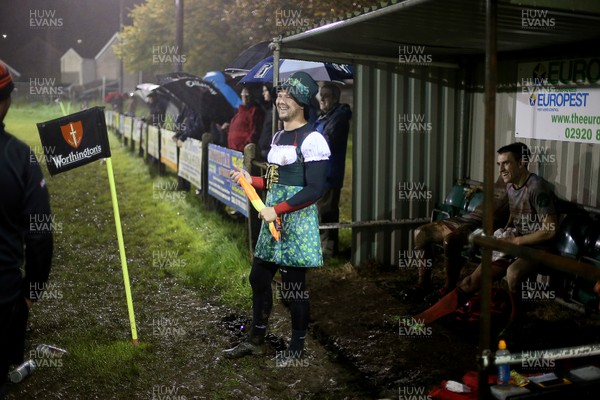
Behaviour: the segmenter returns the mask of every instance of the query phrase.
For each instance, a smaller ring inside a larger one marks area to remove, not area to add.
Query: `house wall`
[[[79,84],[80,76],[81,63],[82,59],[74,50],[70,49],[62,56],[60,60],[61,66],[61,80],[63,84]]]

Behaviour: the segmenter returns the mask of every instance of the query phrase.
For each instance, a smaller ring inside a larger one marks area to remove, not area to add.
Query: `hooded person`
[[[243,177],[257,189],[267,189],[266,207],[259,212],[259,218],[263,220],[254,256],[250,278],[252,290],[253,318],[251,330],[246,340],[231,349],[224,351],[227,358],[236,358],[251,354],[265,354],[265,337],[273,298],[271,283],[276,272],[281,273],[281,298],[290,302],[292,325],[292,336],[287,350],[277,355],[277,366],[288,366],[290,362],[303,356],[305,339],[309,320],[309,298],[304,277],[308,269],[323,265],[318,226],[319,224],[316,203],[325,189],[327,168],[330,151],[325,138],[307,122],[310,103],[319,87],[307,73],[295,72],[277,90],[275,105],[284,128],[273,136],[270,150],[267,156],[268,166],[266,176],[252,176],[239,168],[231,171],[230,176],[237,183]],[[269,231],[268,224],[278,218],[281,222],[281,237],[278,242]]]

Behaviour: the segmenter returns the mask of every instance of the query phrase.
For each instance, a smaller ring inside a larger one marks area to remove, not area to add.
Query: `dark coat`
[[[352,116],[352,112],[348,104],[338,103],[330,110],[325,114],[320,116],[315,123],[315,129],[323,134],[329,145],[331,152],[328,173],[328,188],[340,188],[343,186],[345,170],[345,162],[348,136],[350,123],[349,122]]]

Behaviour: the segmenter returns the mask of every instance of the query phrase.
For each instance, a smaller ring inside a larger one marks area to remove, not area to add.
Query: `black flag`
[[[89,109],[75,113],[49,121],[37,124],[38,129],[48,169],[52,176],[86,164],[101,158],[106,158],[111,156],[103,107],[94,107]]]

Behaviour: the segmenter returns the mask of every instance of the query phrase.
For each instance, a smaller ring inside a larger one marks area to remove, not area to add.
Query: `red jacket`
[[[228,135],[228,147],[235,150],[242,151],[247,143],[257,143],[263,123],[264,113],[261,107],[255,104],[251,104],[247,106],[239,105],[237,114],[232,119],[230,123]]]

